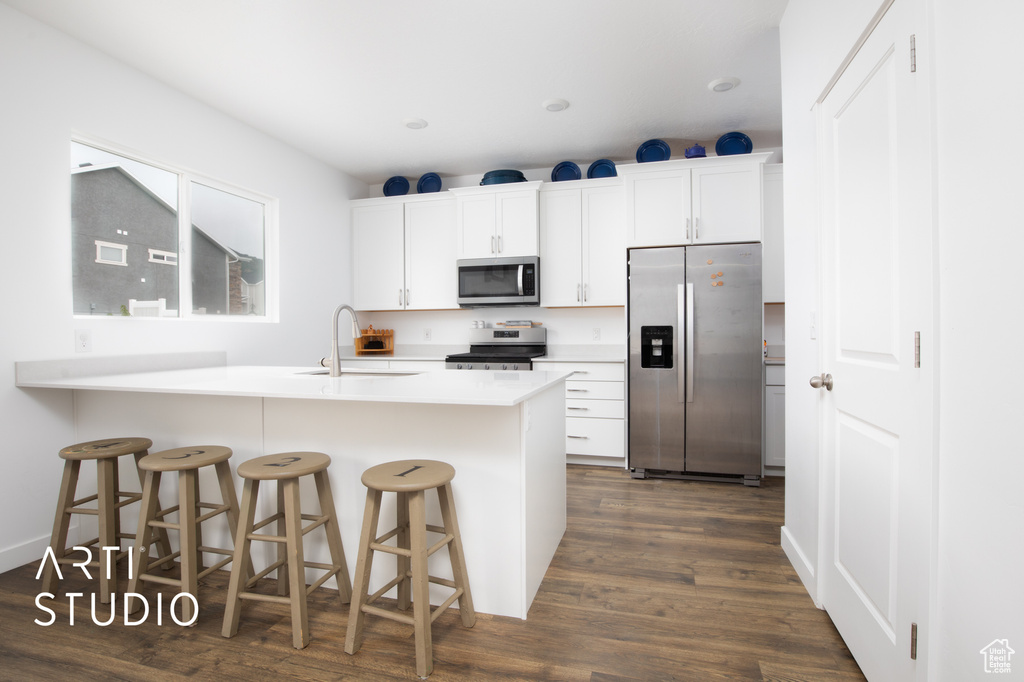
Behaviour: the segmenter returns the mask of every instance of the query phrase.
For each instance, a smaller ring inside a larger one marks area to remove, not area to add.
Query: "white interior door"
[[[823,209],[821,244],[822,372],[830,375],[821,387],[822,487],[820,599],[869,680],[924,680],[929,572],[932,390],[931,370],[915,366],[915,332],[930,332],[932,303],[927,92],[926,75],[911,68],[912,0],[895,0],[818,107]],[[918,625],[916,661],[912,657],[912,627]]]

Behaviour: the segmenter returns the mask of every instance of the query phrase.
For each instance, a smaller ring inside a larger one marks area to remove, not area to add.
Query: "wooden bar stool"
[[[147,455],[137,465],[145,473],[140,516],[133,557],[135,572],[129,583],[129,592],[138,593],[140,580],[179,587],[181,592],[197,597],[199,580],[232,561],[234,551],[202,545],[201,523],[225,513],[232,539],[238,523],[238,503],[228,460],[232,454],[231,448],[220,446],[197,446],[172,449]],[[179,534],[179,550],[153,561],[144,554],[155,532],[166,532],[166,528],[177,530]],[[198,470],[209,465],[214,466],[220,487],[222,502],[218,504],[200,501]],[[158,498],[162,473],[178,473],[178,505],[159,511]],[[179,578],[166,577],[152,572],[157,567],[167,568],[176,557],[179,561]],[[182,602],[182,619],[190,623],[195,615],[192,601],[185,598]],[[202,565],[202,552],[223,555],[227,557],[207,568]],[[138,607],[138,599],[127,598],[126,609],[132,614]],[[178,512],[178,523],[165,521],[164,516]],[[206,514],[200,512],[204,509],[210,509]]]
[[[97,568],[99,572],[101,603],[109,603],[112,593],[116,592],[116,566],[112,564],[128,555],[130,548],[111,557],[102,547],[119,547],[122,539],[134,539],[137,535],[121,532],[120,509],[141,499],[142,494],[134,492],[124,492],[119,489],[118,457],[133,454],[137,464],[147,453],[152,444],[151,439],[133,437],[98,440],[80,443],[66,447],[59,451],[59,456],[65,460],[62,480],[49,547],[58,564],[77,563],[66,543],[72,514],[95,515],[98,520],[98,537],[78,546],[90,548],[96,546],[98,557],[86,565],[91,568]],[[81,464],[85,460],[95,460],[97,467],[97,493],[75,500]],[[53,593],[57,582],[57,570],[53,562],[45,559],[42,580],[43,591]],[[170,555],[170,546],[165,531],[152,540],[159,543],[158,552],[164,556]],[[81,506],[96,501],[96,507]],[[140,484],[143,480],[142,471],[138,469]]]
[[[457,599],[463,624],[467,628],[475,625],[475,614],[468,582],[465,561],[450,483],[456,472],[448,463],[429,460],[404,460],[374,466],[364,472],[361,481],[368,488],[354,586],[354,598],[350,611],[345,647],[346,653],[353,654],[360,648],[365,614],[378,615],[414,626],[417,674],[423,679],[432,672],[431,623]],[[388,552],[397,556],[397,577],[372,595],[368,594],[373,551]],[[397,527],[376,538],[383,492],[397,492]],[[454,581],[428,576],[427,558],[446,544],[448,549]],[[436,488],[444,527],[426,525],[424,490]],[[429,595],[429,582],[454,588],[453,594],[431,614]],[[396,585],[399,611],[407,611],[412,598],[413,616],[371,605]],[[427,531],[443,535],[442,539],[428,548]],[[397,547],[382,544],[397,535]]]
[[[260,457],[244,462],[237,467],[237,474],[244,479],[240,521],[234,540],[235,551],[225,610],[222,636],[231,637],[238,633],[242,599],[290,604],[294,647],[301,650],[309,644],[307,595],[335,576],[342,603],[349,603],[351,596],[351,585],[337,518],[337,513],[327,471],[331,460],[328,455],[316,452],[289,452]],[[260,573],[250,578],[240,572],[243,560],[251,562],[250,549],[252,540],[278,543],[277,560]],[[320,526],[324,527],[332,563],[326,564],[304,561],[303,540],[305,534]],[[254,518],[260,481],[277,480],[277,512],[257,523]],[[302,514],[300,500],[300,477],[312,475],[316,485],[320,508],[320,515]],[[250,587],[276,568],[278,595],[271,595],[246,591]],[[306,567],[327,571],[315,582],[307,587],[305,580]],[[259,534],[254,532],[277,520],[277,535]],[[303,527],[303,520],[312,522]]]

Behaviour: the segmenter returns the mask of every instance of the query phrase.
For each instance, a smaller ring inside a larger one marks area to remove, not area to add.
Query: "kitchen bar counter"
[[[366,491],[359,479],[364,470],[381,462],[415,458],[446,460],[457,470],[453,485],[474,603],[479,612],[525,618],[565,528],[565,375],[552,372],[431,371],[404,375],[375,370],[334,377],[298,374],[315,368],[225,366],[223,355],[178,355],[16,363],[17,384],[24,390],[69,390],[73,393],[75,428],[80,441],[123,435],[151,437],[155,450],[206,444],[224,445],[233,448],[232,466],[261,455],[292,451],[323,451],[332,457],[330,475],[349,567],[354,566]],[[381,588],[394,574],[394,559],[389,556],[374,561],[370,591]],[[329,553],[318,532],[307,537],[307,560],[328,563]],[[230,546],[228,529],[213,522],[204,528],[204,542],[212,546]],[[430,557],[430,575],[452,578],[445,551]],[[394,496],[386,496],[381,531],[394,521]],[[257,571],[272,561],[271,548],[254,548]],[[441,524],[436,497],[428,494],[428,523]],[[431,585],[431,602],[440,604],[450,591]],[[217,500],[216,483],[203,477],[204,492]],[[137,512],[129,506],[122,513],[129,528]],[[315,493],[304,489],[303,499],[315,509]],[[135,478],[126,460],[120,480]],[[82,537],[93,537],[95,530],[82,528]],[[206,595],[207,599],[222,601],[223,595]],[[38,456],[55,456],[55,452],[38,452]],[[200,618],[205,600],[200,592]]]

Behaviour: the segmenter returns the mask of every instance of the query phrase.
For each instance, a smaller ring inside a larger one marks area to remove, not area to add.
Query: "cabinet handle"
[[[497,252],[496,251],[496,240],[495,236],[492,235],[491,240],[491,250],[492,254]]]
[[[502,236],[498,234],[497,241],[498,249],[498,253],[500,253],[503,251],[502,240]]]
[[[403,290],[399,288],[399,292],[398,305],[400,306],[404,306],[403,295]]]
[[[590,408],[586,407],[575,407],[571,406],[566,408],[568,409],[566,410],[585,411],[589,411]]]
[[[567,438],[578,439],[588,439],[590,438],[586,436],[574,435],[567,434]]]
[[[583,302],[586,302],[588,299],[588,284],[584,284],[583,287]]]
[[[686,240],[689,240],[690,238],[691,222],[691,218],[687,218],[686,220],[685,235]]]
[[[573,370],[572,375],[581,374],[588,374],[591,372],[587,370]]]
[[[581,284],[577,284],[577,302],[581,302]]]
[[[405,289],[405,306],[409,306],[410,304],[410,300],[409,289]]]
[[[694,219],[695,233],[695,239],[699,239],[700,238],[699,229],[700,225],[700,221],[699,217],[698,217]]]
[[[589,392],[589,389],[571,388],[567,388],[566,391],[569,392]]]

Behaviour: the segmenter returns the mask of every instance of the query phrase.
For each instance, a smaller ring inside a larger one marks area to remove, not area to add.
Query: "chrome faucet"
[[[341,373],[338,334],[338,328],[339,314],[343,309],[348,311],[352,319],[352,335],[353,339],[362,337],[362,335],[355,311],[351,306],[344,304],[340,304],[334,311],[332,321],[332,349],[330,363],[330,377],[338,377]]]

